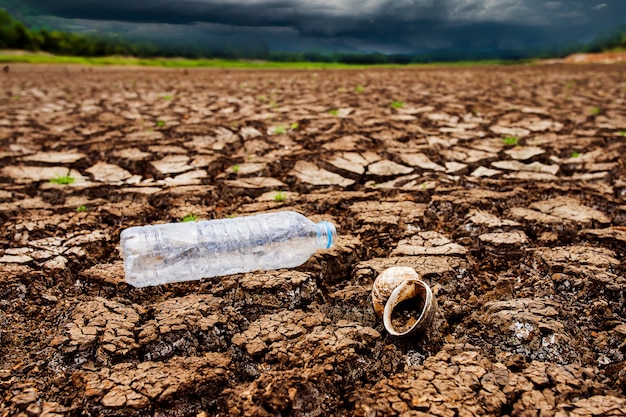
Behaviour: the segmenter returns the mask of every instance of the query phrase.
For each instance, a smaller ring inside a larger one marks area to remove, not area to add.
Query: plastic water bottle
[[[306,262],[317,249],[330,248],[336,239],[336,230],[334,224],[327,222],[314,223],[297,212],[286,211],[239,218],[133,227],[123,230],[121,234],[121,245],[127,282],[132,286],[141,287],[262,270],[267,270],[296,267]]]

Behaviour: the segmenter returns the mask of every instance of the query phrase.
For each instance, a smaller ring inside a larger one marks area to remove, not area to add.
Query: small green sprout
[[[76,211],[80,213],[83,212],[87,212],[87,209],[85,205],[82,205],[78,207],[77,206]]]
[[[602,109],[599,107],[595,107],[590,110],[590,114],[596,116],[602,113]]]
[[[196,215],[192,214],[188,214],[182,218],[181,221],[182,222],[192,222],[197,220],[198,218]]]
[[[297,130],[299,127],[299,123],[295,122],[293,123],[291,123],[290,128],[293,130]]]
[[[166,124],[167,123],[163,120],[158,120],[156,124],[157,127],[160,128],[165,126]]]
[[[403,107],[404,105],[405,104],[401,101],[394,101],[391,103],[391,107],[397,109],[399,109]]]
[[[57,174],[54,178],[49,180],[50,183],[58,184],[60,185],[64,185],[71,184],[75,182],[75,178],[70,175],[70,170],[68,170],[67,174],[63,176]]]
[[[231,167],[232,172],[236,174],[240,171],[240,165],[235,165]]]
[[[505,145],[512,146],[517,146],[519,141],[519,140],[517,137],[513,136],[506,136],[508,137],[504,137],[502,140]]]
[[[365,90],[363,86],[361,85],[357,85],[355,89],[356,92],[359,93],[363,93]]]
[[[279,106],[277,102],[273,100],[270,102],[270,106],[273,108],[278,108]]]
[[[273,133],[277,135],[280,135],[285,133],[286,131],[285,127],[281,126],[277,126],[273,128]]]
[[[337,116],[339,114],[339,110],[337,109],[332,109],[328,111],[328,113],[334,116]]]
[[[287,196],[285,192],[281,191],[277,191],[274,195],[273,199],[274,199],[275,202],[284,202],[287,198]]]
[[[570,157],[573,158],[577,158],[581,156],[581,153],[575,151],[571,153]]]
[[[626,131],[620,131],[619,134],[620,136],[625,137],[626,137]]]
[[[267,97],[263,95],[260,95],[256,98],[260,101],[263,102],[267,101]]]
[[[170,95],[165,95],[160,97],[162,98],[160,99],[166,100],[164,101],[168,101],[172,100],[172,96]]]

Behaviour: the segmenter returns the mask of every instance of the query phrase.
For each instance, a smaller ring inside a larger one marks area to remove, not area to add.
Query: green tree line
[[[28,29],[21,21],[13,18],[6,10],[0,8],[0,49],[20,49],[32,51],[43,51],[58,55],[95,57],[100,56],[122,55],[141,57],[163,57],[257,59],[281,62],[332,62],[348,64],[401,64],[449,61],[468,61],[493,59],[510,60],[520,60],[534,58],[562,57],[574,52],[596,52],[611,49],[626,49],[626,27],[601,34],[587,45],[577,44],[560,45],[547,48],[523,51],[515,50],[485,50],[461,48],[427,52],[413,55],[409,54],[354,53],[338,52],[333,53],[311,52],[273,52],[261,41],[231,38],[217,39],[197,45],[172,41],[168,43],[131,42],[115,35],[88,35],[43,29],[37,30]]]
[[[595,37],[587,46],[587,51],[592,52],[598,52],[610,50],[626,50],[626,25],[621,25],[623,26],[602,33]]]
[[[134,45],[112,37],[92,36],[58,31],[38,30],[29,30],[21,21],[14,19],[5,9],[0,9],[0,49],[20,49],[32,51],[44,51],[60,55],[85,56],[128,55],[145,55],[157,52],[155,47],[152,51],[145,45]]]

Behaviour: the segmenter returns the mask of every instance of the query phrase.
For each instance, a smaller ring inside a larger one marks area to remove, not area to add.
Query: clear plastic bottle
[[[254,271],[296,267],[306,262],[317,249],[330,248],[336,239],[336,230],[334,224],[327,222],[314,223],[299,213],[286,211],[239,218],[133,227],[123,230],[121,234],[121,245],[127,282],[136,287],[142,287]]]

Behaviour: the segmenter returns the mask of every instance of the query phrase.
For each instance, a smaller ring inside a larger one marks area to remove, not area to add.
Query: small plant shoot
[[[235,165],[231,167],[232,172],[236,174],[240,171],[240,165]]]
[[[188,222],[197,221],[198,217],[196,215],[192,214],[188,214],[182,218],[181,221],[182,222]]]
[[[581,155],[582,154],[576,151],[575,151],[573,152],[572,152],[570,156],[572,157],[570,158],[579,158]]]
[[[339,113],[338,109],[332,109],[328,111],[328,113],[334,116],[337,116]]]
[[[285,127],[281,126],[277,126],[273,128],[273,133],[277,135],[281,135],[285,133],[286,131]]]
[[[508,136],[502,139],[504,144],[508,146],[517,146],[519,141],[519,140],[517,137],[513,136]]]
[[[391,107],[395,109],[399,109],[404,107],[404,103],[401,101],[394,101],[391,103]]]
[[[273,199],[274,199],[275,202],[282,202],[286,201],[287,197],[286,193],[282,191],[277,191],[274,195]]]
[[[363,86],[361,85],[357,85],[357,87],[355,89],[356,92],[359,93],[363,93],[365,90]]]
[[[158,120],[156,124],[157,127],[160,128],[164,127],[166,124],[167,123],[163,120]]]
[[[70,175],[70,171],[68,170],[67,174],[62,176],[63,175],[57,175],[53,178],[48,181],[51,183],[62,185],[66,185],[71,184],[75,182],[75,178]]]
[[[80,205],[82,206],[77,207],[76,211],[80,213],[85,212],[87,212],[87,209],[85,205]]]

